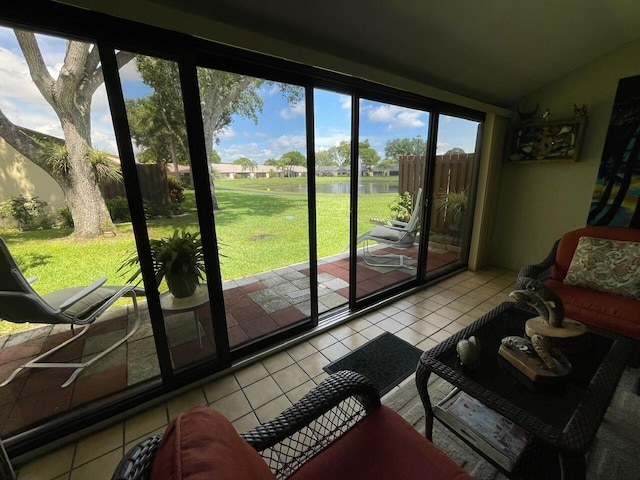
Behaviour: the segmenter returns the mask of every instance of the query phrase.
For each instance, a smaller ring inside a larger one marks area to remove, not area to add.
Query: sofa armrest
[[[257,451],[258,451],[277,478],[286,478],[316,454],[347,431],[379,406],[380,400],[377,390],[367,378],[355,372],[349,371],[341,371],[333,374],[322,382],[301,399],[282,413],[277,418],[239,435]],[[149,478],[154,457],[162,439],[162,435],[156,435],[141,442],[128,451],[115,470],[112,480],[141,480]]]
[[[517,284],[517,288],[521,289],[525,288],[525,284],[528,279],[533,279],[541,282],[550,277],[551,275],[551,269],[555,263],[556,256],[559,240],[557,240],[554,244],[551,250],[545,259],[541,262],[537,264],[528,265],[521,268],[518,274]]]
[[[142,441],[130,449],[119,463],[112,477],[112,480],[141,480],[148,479],[150,474],[153,460],[162,438],[162,435],[155,435]]]
[[[381,404],[377,390],[367,378],[355,372],[349,371],[341,371],[333,374],[322,382],[301,399],[283,412],[276,418],[240,435],[258,451],[278,478],[287,478],[305,462],[343,434]]]

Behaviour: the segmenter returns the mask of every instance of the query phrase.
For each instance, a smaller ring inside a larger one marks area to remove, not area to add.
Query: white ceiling
[[[462,95],[502,106],[510,106],[526,95],[630,41],[640,38],[640,3],[635,0],[407,0],[153,0],[152,2],[203,16],[257,33],[365,64]],[[162,27],[171,28],[171,19],[167,18]],[[120,14],[114,2],[111,14]],[[70,3],[92,3],[82,1],[66,0]],[[260,44],[252,48],[260,51]]]

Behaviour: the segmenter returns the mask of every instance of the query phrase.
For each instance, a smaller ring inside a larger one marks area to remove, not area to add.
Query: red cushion
[[[563,302],[566,317],[580,321],[593,326],[611,331],[640,340],[640,302],[633,299],[573,286],[568,286],[557,280],[548,280],[544,283],[551,288],[559,295]]]
[[[473,480],[468,474],[394,411],[385,406],[381,406],[355,427],[309,461],[290,477],[290,480],[341,480],[365,479],[370,480],[427,480],[431,479],[446,480]]]
[[[195,407],[180,415],[167,426],[162,440],[154,459],[152,467],[151,480],[246,480],[275,480],[274,476],[260,455],[245,441],[238,434],[230,422],[221,414],[215,410],[207,407]]]
[[[564,280],[572,259],[580,237],[584,236],[591,237],[618,240],[627,241],[640,242],[640,229],[602,226],[590,226],[568,232],[563,235],[559,243],[556,255],[555,264],[552,268],[551,275],[552,279],[561,281]]]

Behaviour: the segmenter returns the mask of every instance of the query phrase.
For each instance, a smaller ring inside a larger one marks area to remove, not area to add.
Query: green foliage
[[[183,182],[179,182],[174,178],[169,176],[167,178],[169,186],[169,192],[171,200],[173,213],[180,213],[180,206],[185,200],[184,192],[185,186]]]
[[[306,166],[306,158],[301,152],[297,151],[289,151],[281,155],[280,162],[281,168],[287,177],[296,176],[293,175],[294,167],[297,166]]]
[[[387,141],[385,148],[385,157],[393,158],[396,164],[398,163],[399,157],[403,155],[417,155],[422,156],[426,155],[426,139],[418,135],[412,138],[398,138]]]
[[[210,162],[213,164],[218,164],[222,163],[221,157],[220,156],[218,152],[214,149],[211,153]]]
[[[464,149],[457,147],[456,147],[446,151],[444,155],[454,155],[465,154],[465,153]]]
[[[66,179],[70,176],[71,166],[66,145],[55,142],[51,140],[41,140],[41,145],[40,158],[54,176]],[[122,181],[122,174],[116,161],[110,160],[108,154],[104,151],[93,149],[89,149],[87,156],[87,160],[92,167],[97,181],[100,185],[114,182],[118,182]]]
[[[253,161],[246,157],[240,157],[232,162],[233,165],[239,165],[241,166],[243,171],[249,170],[252,171],[256,169],[257,165],[257,163]]]
[[[176,229],[171,236],[150,240],[150,244],[156,281],[158,286],[166,275],[173,275],[197,282],[204,279],[204,260],[201,240],[198,233],[190,233],[184,229],[180,230]],[[136,269],[126,283],[131,283],[137,280],[141,275],[137,252],[133,252],[129,258],[124,261],[118,271]]]
[[[395,220],[406,222],[411,218],[413,201],[411,194],[406,190],[402,195],[398,194],[392,203],[391,202],[388,206],[391,212],[391,218]]]
[[[73,228],[74,224],[71,212],[69,208],[65,206],[58,209],[57,214],[59,220],[58,221],[57,226],[60,228]]]
[[[369,140],[365,140],[359,143],[358,151],[360,162],[361,167],[363,170],[370,171],[380,162],[380,157],[376,150],[370,146]]]
[[[4,201],[0,203],[0,216],[3,218],[13,218],[18,224],[18,228],[22,231],[26,231],[40,229],[48,229],[52,228],[53,223],[48,213],[46,212],[47,202],[39,200],[38,197],[31,197],[20,195]]]
[[[93,167],[98,182],[100,185],[117,182],[122,182],[122,174],[119,167],[115,161],[110,160],[108,154],[103,151],[92,149],[90,149],[87,156],[89,162]]]
[[[112,221],[118,223],[131,221],[131,217],[128,202],[126,198],[121,196],[118,196],[113,198],[104,200],[109,211]]]
[[[468,196],[466,190],[464,188],[458,192],[454,191],[446,192],[442,192],[436,195],[435,202],[436,208],[446,216],[451,216],[454,224],[460,222],[468,205]]]
[[[61,144],[50,140],[41,140],[42,149],[40,151],[40,156],[45,165],[49,168],[54,176],[65,178],[69,175],[71,168],[67,150],[65,144]]]

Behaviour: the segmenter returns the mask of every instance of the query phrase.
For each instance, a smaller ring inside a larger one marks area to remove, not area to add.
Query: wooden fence
[[[441,193],[466,191],[468,193],[471,184],[473,165],[475,153],[465,154],[443,155],[436,156],[435,169],[433,173],[434,189],[434,197]],[[424,176],[426,169],[426,156],[401,156],[399,162],[399,193],[409,191],[415,198],[418,188],[424,184]],[[451,215],[447,218],[438,208],[437,202],[433,201],[431,205],[432,213],[430,231],[445,234],[450,233]]]
[[[137,169],[141,192],[143,199],[149,201],[154,207],[171,207],[171,201],[169,187],[165,166],[161,164],[137,164]],[[124,182],[113,182],[101,187],[102,192],[105,199],[114,198],[118,196],[126,197]]]

